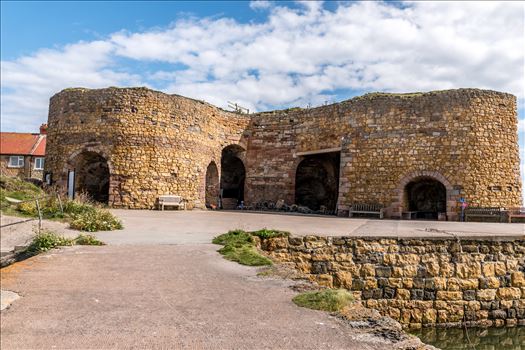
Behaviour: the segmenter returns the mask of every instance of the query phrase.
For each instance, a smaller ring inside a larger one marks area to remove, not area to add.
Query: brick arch
[[[446,188],[446,206],[447,220],[455,220],[457,215],[454,209],[456,203],[453,193],[453,186],[447,178],[437,171],[416,171],[407,174],[400,180],[396,192],[397,196],[396,201],[392,206],[392,216],[398,216],[400,217],[404,209],[405,202],[405,187],[411,182],[419,178],[430,178],[440,182]]]

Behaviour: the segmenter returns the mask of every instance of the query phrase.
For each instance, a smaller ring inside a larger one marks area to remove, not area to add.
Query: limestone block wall
[[[175,95],[169,95],[144,88],[113,88],[92,90],[79,88],[65,90],[52,97],[49,110],[47,151],[45,169],[53,174],[53,178],[61,188],[66,189],[67,171],[75,166],[75,158],[85,152],[93,152],[107,159],[110,175],[109,205],[116,207],[137,208],[152,208],[158,196],[164,194],[179,194],[188,200],[189,207],[204,205],[206,169],[212,160],[220,170],[221,149],[230,144],[239,144],[248,121],[244,116],[227,112],[206,103]]]
[[[276,260],[291,264],[309,278],[324,286],[348,288],[367,306],[393,318],[408,327],[435,326],[459,326],[465,321],[467,325],[502,326],[525,325],[525,239],[504,239],[498,240],[476,239],[459,240],[453,239],[401,239],[383,238],[325,237],[314,236],[292,237],[266,239],[259,242],[260,247]]]

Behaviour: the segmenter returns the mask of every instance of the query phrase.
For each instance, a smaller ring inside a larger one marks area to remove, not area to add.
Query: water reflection
[[[423,342],[445,350],[525,350],[525,327],[504,328],[470,328],[467,332],[463,329],[427,328],[414,332]]]

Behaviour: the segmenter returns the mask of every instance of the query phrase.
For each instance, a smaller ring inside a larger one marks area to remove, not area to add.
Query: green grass
[[[272,261],[259,253],[256,248],[252,233],[241,230],[234,230],[216,237],[211,241],[215,244],[217,244],[225,246],[217,251],[223,255],[226,259],[237,262],[243,265],[252,266],[260,266],[271,265]]]
[[[272,264],[271,260],[263,256],[257,252],[254,246],[248,245],[244,245],[239,247],[227,245],[217,251],[224,256],[228,260],[240,263],[240,264],[250,266],[264,266]]]
[[[225,245],[241,246],[247,244],[253,244],[253,237],[248,233],[242,230],[232,230],[227,233],[218,236],[213,239],[211,243],[227,246]]]
[[[16,209],[14,209],[12,204],[5,198],[8,197],[19,200],[27,200],[38,197],[44,194],[43,190],[31,183],[18,178],[14,178],[2,175],[0,175],[0,208],[5,214],[16,215]]]
[[[287,237],[291,234],[289,232],[276,230],[270,229],[265,229],[267,228],[256,231],[249,232],[250,234],[258,237],[262,239],[266,239],[280,237]]]
[[[326,290],[305,292],[295,296],[292,300],[296,305],[307,308],[332,312],[340,311],[347,306],[353,301],[353,295],[345,289],[324,289]]]

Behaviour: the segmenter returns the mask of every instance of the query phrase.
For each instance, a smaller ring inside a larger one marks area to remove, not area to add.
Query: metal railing
[[[56,197],[58,201],[62,215],[64,214],[64,210],[61,197],[59,193],[55,192],[54,194],[46,195],[38,197],[33,199],[25,200],[18,200],[9,197],[5,197],[7,201],[13,204],[19,205],[19,204],[31,202],[35,202],[38,215],[38,218],[30,218],[26,220],[19,221],[2,225],[0,225],[0,228],[2,228],[24,223],[39,219],[38,220],[38,231],[40,232],[43,227],[43,219],[41,203],[43,200]]]

